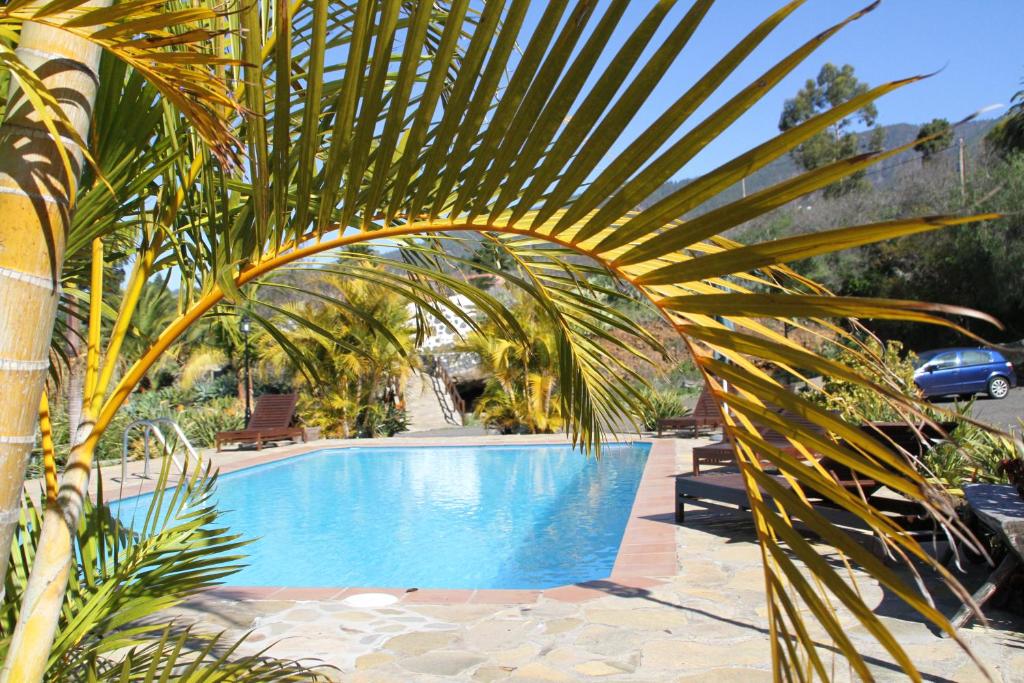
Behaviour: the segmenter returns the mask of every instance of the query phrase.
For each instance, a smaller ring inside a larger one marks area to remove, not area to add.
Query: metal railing
[[[143,427],[144,450],[144,462],[142,478],[150,478],[150,439],[152,434],[162,446],[163,454],[169,457],[180,473],[184,473],[185,466],[174,454],[174,449],[169,444],[163,432],[160,428],[160,424],[170,425],[177,437],[179,443],[184,446],[185,461],[190,457],[198,464],[202,463],[200,458],[177,422],[169,418],[140,419],[126,426],[123,435],[123,441],[121,471],[121,482],[127,481],[127,459],[129,443],[129,437],[132,430],[138,427]]]
[[[437,376],[452,402],[453,406],[460,416],[464,416],[466,411],[465,402],[458,390],[457,386],[454,380],[448,372],[446,367],[441,363],[437,363],[435,367],[436,376]]]
[[[450,374],[444,362],[435,356],[423,356],[424,365],[430,377],[432,386],[440,401],[446,420],[452,424],[463,424],[465,420],[466,408],[465,402],[458,390],[455,380]],[[455,415],[449,415],[449,409],[447,403],[443,400],[446,396],[451,404],[451,410],[458,414],[458,420],[455,419]]]

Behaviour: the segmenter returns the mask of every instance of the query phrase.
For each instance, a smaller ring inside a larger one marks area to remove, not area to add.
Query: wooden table
[[[1007,581],[1016,569],[1024,564],[1024,502],[1013,486],[998,484],[972,484],[964,487],[964,494],[971,511],[979,522],[999,536],[1009,549],[1006,556],[990,575],[984,585],[974,593],[973,598],[979,608]],[[969,606],[963,605],[952,620],[952,625],[958,629],[973,620],[974,613]]]

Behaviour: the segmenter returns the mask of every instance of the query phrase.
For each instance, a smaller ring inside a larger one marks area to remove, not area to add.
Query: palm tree
[[[267,333],[262,337],[263,357],[270,365],[291,371],[302,390],[302,412],[307,422],[323,427],[325,434],[347,438],[363,430],[368,416],[377,406],[402,400],[404,388],[411,371],[419,366],[405,300],[401,295],[379,284],[336,274],[311,271],[297,281],[289,282],[282,278],[269,279],[263,286],[296,296],[309,291],[315,292],[314,296],[304,295],[302,300],[270,305],[275,314],[270,317],[270,322],[281,329],[294,328],[284,346]],[[357,261],[358,267],[384,275],[382,266]]]
[[[561,404],[556,388],[558,361],[558,338],[543,311],[520,296],[510,310],[522,326],[524,339],[509,338],[495,325],[486,323],[481,330],[472,333],[458,348],[477,355],[488,377],[483,393],[477,402],[475,413],[487,425],[508,433],[523,429],[531,433],[549,433],[562,429]]]
[[[209,106],[227,102],[216,94],[215,81],[204,67],[213,56],[166,68],[168,48],[151,48],[138,38],[159,35],[180,54],[195,53],[196,34],[172,42],[163,38],[177,25],[214,16],[213,10],[196,10],[187,18],[173,12],[162,17],[150,5],[128,16],[108,9],[110,0],[74,0],[56,7],[46,2],[13,2],[0,9],[0,24],[6,29],[1,60],[12,87],[0,131],[0,177],[4,189],[0,201],[5,219],[0,227],[0,297],[6,340],[3,356],[6,390],[0,398],[0,464],[3,474],[0,489],[0,548],[9,545],[20,503],[22,479],[28,454],[34,440],[34,426],[48,362],[48,352],[59,303],[59,290],[78,183],[85,163],[96,163],[87,143],[100,76],[101,50],[106,49],[162,85],[163,92],[183,103],[182,112],[193,118],[217,152],[226,154],[230,135]],[[184,86],[209,92],[204,102],[186,102],[178,90]],[[7,567],[7,556],[0,553],[0,572]],[[17,50],[8,46],[12,36],[17,36]]]
[[[596,299],[577,274],[580,259],[637,289],[684,338],[720,405],[738,456],[762,547],[776,678],[829,677],[803,621],[811,612],[859,676],[871,677],[866,664],[839,624],[832,602],[850,609],[913,680],[921,677],[903,648],[847,584],[791,526],[792,516],[809,522],[821,537],[954,637],[948,621],[921,595],[840,530],[820,522],[802,495],[785,495],[762,470],[761,455],[772,461],[794,485],[809,486],[855,513],[898,556],[925,563],[966,599],[954,577],[893,523],[822,473],[761,442],[756,426],[773,426],[805,451],[809,446],[925,506],[937,521],[963,537],[947,497],[908,460],[775,381],[772,371],[835,376],[872,388],[905,417],[927,419],[920,401],[900,393],[893,379],[880,381],[794,342],[765,321],[783,321],[831,344],[848,341],[869,365],[877,359],[834,318],[889,318],[956,326],[937,313],[982,314],[911,302],[836,297],[787,268],[785,263],[830,251],[984,219],[991,216],[908,218],[743,246],[723,236],[722,232],[904,150],[899,148],[838,161],[683,221],[727,188],[879,97],[920,79],[908,78],[878,86],[757,146],[638,212],[638,203],[675,174],[826,40],[868,10],[857,13],[805,42],[697,122],[692,118],[735,70],[802,2],[794,0],[768,16],[634,138],[624,134],[703,20],[712,0],[700,0],[670,21],[673,0],[656,3],[616,49],[609,38],[622,23],[628,1],[547,3],[534,31],[521,36],[529,1],[424,3],[364,0],[351,7],[311,1],[244,4],[236,17],[209,17],[209,26],[243,30],[205,36],[245,62],[236,90],[251,115],[227,117],[246,149],[247,169],[241,177],[202,144],[216,116],[181,118],[182,91],[158,89],[165,107],[155,134],[136,148],[157,181],[122,198],[132,209],[137,244],[122,301],[101,355],[103,247],[124,224],[75,223],[69,232],[69,254],[91,248],[89,338],[93,372],[86,381],[88,436],[75,447],[45,520],[4,669],[5,680],[39,680],[56,631],[93,453],[98,438],[152,365],[204,315],[221,306],[241,306],[270,274],[330,252],[377,242],[402,254],[385,270],[349,267],[346,278],[386,284],[425,311],[440,313],[452,292],[465,294],[507,331],[525,339],[521,326],[497,301],[449,273],[446,246],[467,233],[484,234],[510,256],[516,272],[506,274],[549,316],[557,343],[560,411],[575,439],[591,450],[622,405],[639,407],[643,395],[599,342],[619,343],[609,330],[643,331]],[[172,266],[180,275],[180,314],[115,383],[112,371],[144,281]],[[838,438],[825,440],[787,424],[772,407],[800,414]],[[229,109],[205,89],[187,90],[216,103],[206,113]],[[796,566],[794,557],[811,569],[812,582]],[[129,63],[150,79],[147,63]],[[215,72],[235,79],[229,66]]]

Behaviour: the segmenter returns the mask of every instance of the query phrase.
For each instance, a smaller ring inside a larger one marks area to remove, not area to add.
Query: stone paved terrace
[[[771,681],[763,581],[758,550],[748,516],[736,509],[688,507],[686,527],[672,525],[670,500],[653,502],[663,510],[643,510],[644,521],[667,530],[676,554],[670,562],[636,566],[666,569],[642,578],[628,570],[626,580],[615,579],[538,594],[527,591],[384,591],[369,589],[222,589],[203,595],[176,612],[179,617],[239,635],[250,630],[249,652],[268,647],[271,654],[332,666],[323,670],[333,679],[356,682],[427,681],[708,681]],[[866,599],[922,668],[926,680],[966,682],[987,680],[954,642],[939,637],[869,579],[857,582]],[[989,608],[990,626],[972,625],[961,633],[997,681],[1024,682],[1024,618]],[[879,681],[906,679],[851,615],[844,616],[848,634],[864,654]],[[311,447],[295,446],[256,452],[224,453],[212,456],[224,471],[293,454]],[[690,471],[690,450],[699,440],[663,439],[658,446],[672,450],[677,472]],[[843,661],[832,655],[823,632],[814,632],[837,681],[852,677]],[[969,567],[964,581],[971,590],[984,579],[984,567]],[[472,442],[551,441],[551,436],[476,439]],[[938,593],[939,606],[950,615],[958,606],[949,596]],[[105,491],[116,491],[113,468],[107,468]],[[366,592],[377,594],[378,604],[367,604]],[[422,439],[423,445],[452,441]],[[312,447],[344,445],[325,441]]]

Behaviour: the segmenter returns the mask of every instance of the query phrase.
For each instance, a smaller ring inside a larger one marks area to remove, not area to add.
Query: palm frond
[[[880,85],[747,151],[640,211],[635,206],[720,136],[829,38],[874,8],[872,4],[798,46],[691,127],[690,119],[798,6],[795,0],[766,17],[632,140],[621,139],[702,20],[710,3],[697,1],[671,29],[672,40],[640,60],[665,15],[660,2],[614,54],[607,36],[624,21],[625,2],[549,4],[521,53],[516,52],[528,2],[485,2],[478,15],[465,3],[360,3],[333,16],[325,1],[301,2],[292,16],[283,2],[261,9],[262,31],[231,34],[240,54],[262,57],[247,66],[248,82],[275,86],[245,97],[265,97],[266,121],[240,131],[253,149],[250,179],[232,176],[200,148],[190,161],[178,142],[170,165],[166,217],[139,251],[159,269],[176,268],[180,274],[182,314],[121,379],[98,417],[93,443],[151,364],[200,317],[226,301],[239,303],[272,273],[323,253],[372,242],[424,255],[395,260],[383,269],[349,263],[335,274],[387,286],[441,318],[450,292],[465,294],[507,331],[516,331],[515,318],[464,281],[442,271],[444,235],[483,234],[513,257],[517,268],[499,274],[523,289],[557,322],[564,416],[577,440],[594,447],[607,423],[611,405],[642,400],[622,376],[610,378],[602,346],[611,330],[628,331],[642,344],[650,341],[628,319],[597,303],[577,256],[636,288],[684,338],[723,410],[763,546],[776,678],[827,677],[804,619],[819,620],[856,673],[869,676],[865,662],[836,620],[834,604],[846,607],[915,681],[921,677],[897,640],[813,546],[794,531],[794,518],[815,527],[843,555],[860,563],[929,621],[956,635],[918,590],[866,558],[846,533],[824,525],[807,502],[808,490],[843,507],[862,520],[895,556],[925,564],[966,600],[964,589],[912,537],[816,466],[811,452],[827,455],[860,476],[881,482],[920,505],[953,534],[970,537],[952,515],[948,498],[903,454],[788,390],[778,376],[820,369],[878,389],[903,415],[921,415],[918,400],[804,348],[778,331],[779,322],[807,330],[830,344],[847,343],[869,363],[878,360],[839,320],[871,317],[953,325],[943,314],[964,312],[919,304],[837,297],[784,267],[799,258],[992,216],[912,218],[743,247],[719,233],[894,153],[860,156],[820,168],[697,216],[709,201],[858,108],[920,79],[912,76]],[[759,437],[758,425],[786,435],[801,458],[775,448]],[[609,60],[596,85],[604,100],[577,92],[605,56]],[[765,458],[792,484],[792,494],[780,491],[764,473]],[[323,66],[330,50],[346,55],[337,65]],[[820,428],[820,434],[791,420],[786,411]]]

